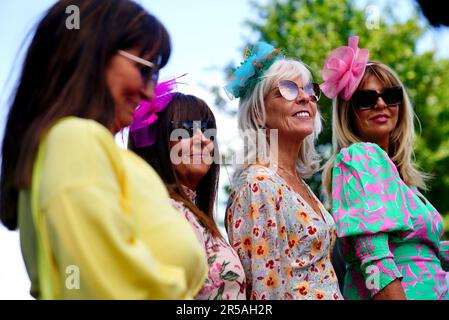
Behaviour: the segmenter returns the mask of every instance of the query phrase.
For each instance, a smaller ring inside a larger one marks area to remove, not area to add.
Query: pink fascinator
[[[161,112],[171,101],[175,93],[173,91],[178,83],[177,79],[186,75],[186,74],[180,76],[158,84],[155,90],[153,99],[149,101],[142,100],[135,112],[133,117],[133,121],[130,125],[129,132],[133,139],[135,146],[138,148],[149,146],[154,144],[156,140],[156,128],[155,123],[158,119],[157,113]]]
[[[358,36],[353,36],[348,39],[348,46],[342,46],[336,49],[331,52],[323,67],[322,74],[324,82],[320,86],[321,90],[328,98],[333,99],[338,95],[344,100],[348,101],[356,90],[364,74],[369,57],[369,52],[367,48],[358,49]]]

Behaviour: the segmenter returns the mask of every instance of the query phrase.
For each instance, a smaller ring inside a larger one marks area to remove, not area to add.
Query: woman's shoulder
[[[358,143],[354,143],[347,147],[342,148],[335,159],[334,163],[334,167],[339,165],[343,163],[348,166],[356,168],[376,167],[380,166],[386,169],[390,168],[392,163],[387,153],[381,148],[377,144],[368,142],[362,142]]]
[[[68,144],[72,147],[74,147],[69,141],[76,142],[77,145],[86,147],[96,141],[100,140],[114,143],[114,141],[112,133],[99,123],[94,120],[71,116],[60,119],[53,124],[48,131],[46,139],[48,141],[59,142]]]
[[[105,127],[96,121],[91,119],[82,118],[73,116],[69,116],[60,119],[55,122],[49,131],[70,131],[84,129],[96,130],[102,132],[109,132]]]
[[[253,164],[249,166],[245,169],[248,178],[255,179],[261,177],[273,176],[273,171],[269,168],[263,165],[259,164]]]
[[[183,201],[176,199],[170,197],[170,201],[171,205],[176,208],[178,212],[185,216],[186,219],[192,224],[199,224],[199,221],[194,214],[187,206]]]
[[[247,201],[263,196],[271,196],[276,197],[278,190],[281,186],[279,179],[271,169],[261,165],[253,164],[244,169],[236,179],[234,179],[233,184],[230,191],[230,195],[228,203],[228,207],[236,202]]]
[[[181,214],[185,217],[186,220],[190,223],[197,233],[199,232],[203,232],[206,230],[201,224],[199,220],[192,211],[188,208],[186,204],[180,200],[170,198],[170,202],[173,207]]]
[[[273,170],[265,166],[258,164],[252,164],[243,170],[239,176],[236,180],[236,185],[239,189],[244,186],[251,186],[255,184],[266,186],[277,185],[277,180],[276,175]]]
[[[339,152],[338,156],[342,157],[347,156],[354,157],[358,155],[363,155],[367,154],[374,155],[378,155],[383,156],[384,154],[388,156],[386,153],[378,144],[369,142],[357,142],[359,143],[354,143],[347,147],[341,148],[340,152]]]

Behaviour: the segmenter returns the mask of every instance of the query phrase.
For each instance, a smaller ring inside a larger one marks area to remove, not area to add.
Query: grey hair
[[[265,128],[266,120],[266,112],[264,100],[275,82],[285,79],[293,79],[299,76],[304,83],[308,82],[312,80],[312,76],[305,64],[297,60],[289,58],[281,58],[276,61],[265,73],[262,78],[255,86],[252,92],[249,93],[240,99],[238,113],[238,127],[241,133],[244,133],[244,139],[248,139],[248,146],[246,144],[243,156],[244,162],[237,166],[233,176],[234,180],[238,178],[244,169],[253,163],[252,159],[269,159],[270,153],[270,140],[265,130],[260,130]],[[319,170],[321,158],[315,147],[315,143],[322,129],[321,115],[318,110],[314,120],[314,129],[313,133],[305,138],[301,146],[296,163],[296,169],[299,176],[303,178],[310,178],[313,174]],[[265,140],[262,148],[257,143],[256,135],[259,138],[261,133]],[[246,134],[249,132],[256,132],[259,134]]]

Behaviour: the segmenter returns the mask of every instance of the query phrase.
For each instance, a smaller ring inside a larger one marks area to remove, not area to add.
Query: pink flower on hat
[[[369,57],[369,52],[367,48],[358,49],[358,36],[353,36],[348,39],[348,46],[342,46],[336,49],[331,52],[323,67],[322,74],[324,82],[320,86],[321,90],[328,98],[333,99],[338,95],[344,100],[348,101],[356,90],[364,74]]]
[[[175,93],[174,91],[178,83],[177,79],[187,75],[183,73],[183,75],[176,77],[164,82],[159,83],[154,90],[153,100],[149,101],[142,100],[139,107],[136,110],[133,116],[133,121],[130,126],[129,131],[137,148],[141,148],[153,145],[156,141],[156,129],[153,125],[158,119],[157,114],[167,107],[173,98]]]

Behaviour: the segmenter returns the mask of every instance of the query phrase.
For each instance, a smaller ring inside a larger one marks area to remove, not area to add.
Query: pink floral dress
[[[325,220],[312,210],[302,197],[291,188],[283,178],[270,169],[259,165],[253,165],[243,171],[237,184],[233,187],[228,204],[226,220],[230,241],[240,257],[247,277],[247,290],[251,299],[264,300],[298,299],[329,300],[338,300],[342,298],[335,272],[331,262],[331,252],[336,240],[335,224],[332,217],[320,203],[320,208]]]
[[[208,274],[204,285],[195,298],[198,300],[246,300],[246,287],[245,274],[241,263],[238,256],[232,247],[223,240],[214,236],[203,226],[192,212],[181,202],[171,199],[172,205],[182,213],[192,226],[204,248],[209,267]],[[196,197],[196,192],[184,186],[184,190],[194,204]]]

